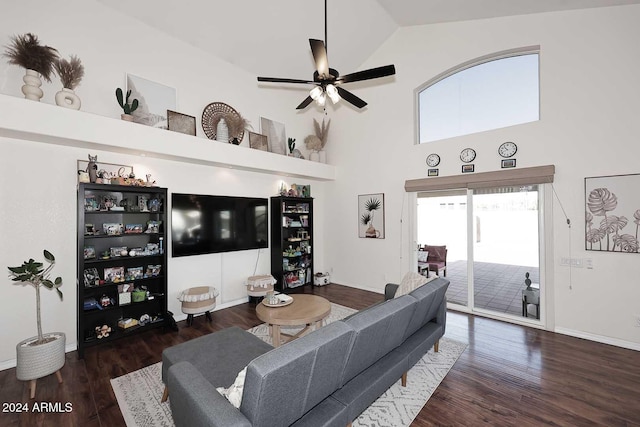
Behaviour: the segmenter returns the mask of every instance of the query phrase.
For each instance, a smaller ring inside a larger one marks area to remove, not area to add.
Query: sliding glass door
[[[535,295],[530,296],[530,301],[537,304],[526,304],[523,312],[523,292],[526,288],[525,281],[528,276],[539,295],[539,195],[536,186],[525,186],[472,190],[474,224],[473,267],[474,309],[521,317],[527,315],[527,309],[531,312],[530,316],[537,317],[539,310],[539,301],[534,301]]]
[[[447,299],[451,308],[531,321],[536,321],[540,315],[540,266],[541,252],[539,223],[541,216],[539,187],[531,186],[484,188],[482,189],[419,193],[417,201],[417,245],[447,245],[446,277],[451,281],[447,294]]]
[[[466,189],[446,192],[419,193],[417,207],[418,211],[417,234],[417,242],[420,247],[429,246],[446,246],[446,268],[441,274],[445,275],[450,282],[447,294],[448,301],[452,303],[467,306],[469,298],[467,271],[467,198]],[[432,271],[427,274],[434,275]]]

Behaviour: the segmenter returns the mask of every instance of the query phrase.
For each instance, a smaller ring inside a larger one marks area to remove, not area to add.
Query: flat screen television
[[[236,251],[268,247],[268,199],[262,198],[204,195],[173,193],[171,197],[172,205],[172,220],[171,224],[172,244],[172,256],[177,257],[202,254]]]

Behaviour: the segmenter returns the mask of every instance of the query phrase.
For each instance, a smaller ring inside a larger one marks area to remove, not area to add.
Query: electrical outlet
[[[569,266],[570,264],[570,258],[562,257],[560,260],[560,265],[565,266]]]
[[[583,259],[573,258],[571,260],[571,266],[575,268],[582,268],[583,266]]]
[[[588,269],[593,269],[593,263],[592,259],[588,258],[586,259],[584,259],[584,266]]]

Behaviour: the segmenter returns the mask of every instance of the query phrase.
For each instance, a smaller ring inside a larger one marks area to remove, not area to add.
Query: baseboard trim
[[[561,334],[584,339],[591,341],[597,342],[610,345],[633,350],[640,351],[640,344],[620,339],[593,334],[588,333],[574,330],[566,328],[555,328],[554,332]]]

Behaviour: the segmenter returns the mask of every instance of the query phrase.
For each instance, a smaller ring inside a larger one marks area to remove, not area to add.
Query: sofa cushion
[[[440,303],[444,300],[446,291],[449,284],[449,280],[442,278],[437,278],[423,286],[421,286],[409,293],[409,296],[417,299],[415,314],[410,321],[404,339],[411,335],[436,316]]]
[[[354,332],[342,322],[334,322],[310,334],[288,343],[256,358],[248,365],[244,393],[240,409],[251,422],[254,427],[268,427],[292,424],[325,399],[338,388]]]
[[[194,365],[214,387],[229,387],[234,381],[238,372],[244,368],[251,360],[273,349],[273,347],[254,335],[238,327],[230,327],[165,349],[162,354],[162,380],[167,385],[167,371],[173,364],[183,361],[187,361]]]
[[[413,316],[415,304],[415,299],[408,296],[402,296],[370,307],[347,318],[343,322],[353,328],[355,334],[341,383],[344,384],[377,361],[383,356],[401,344],[410,320]]]

